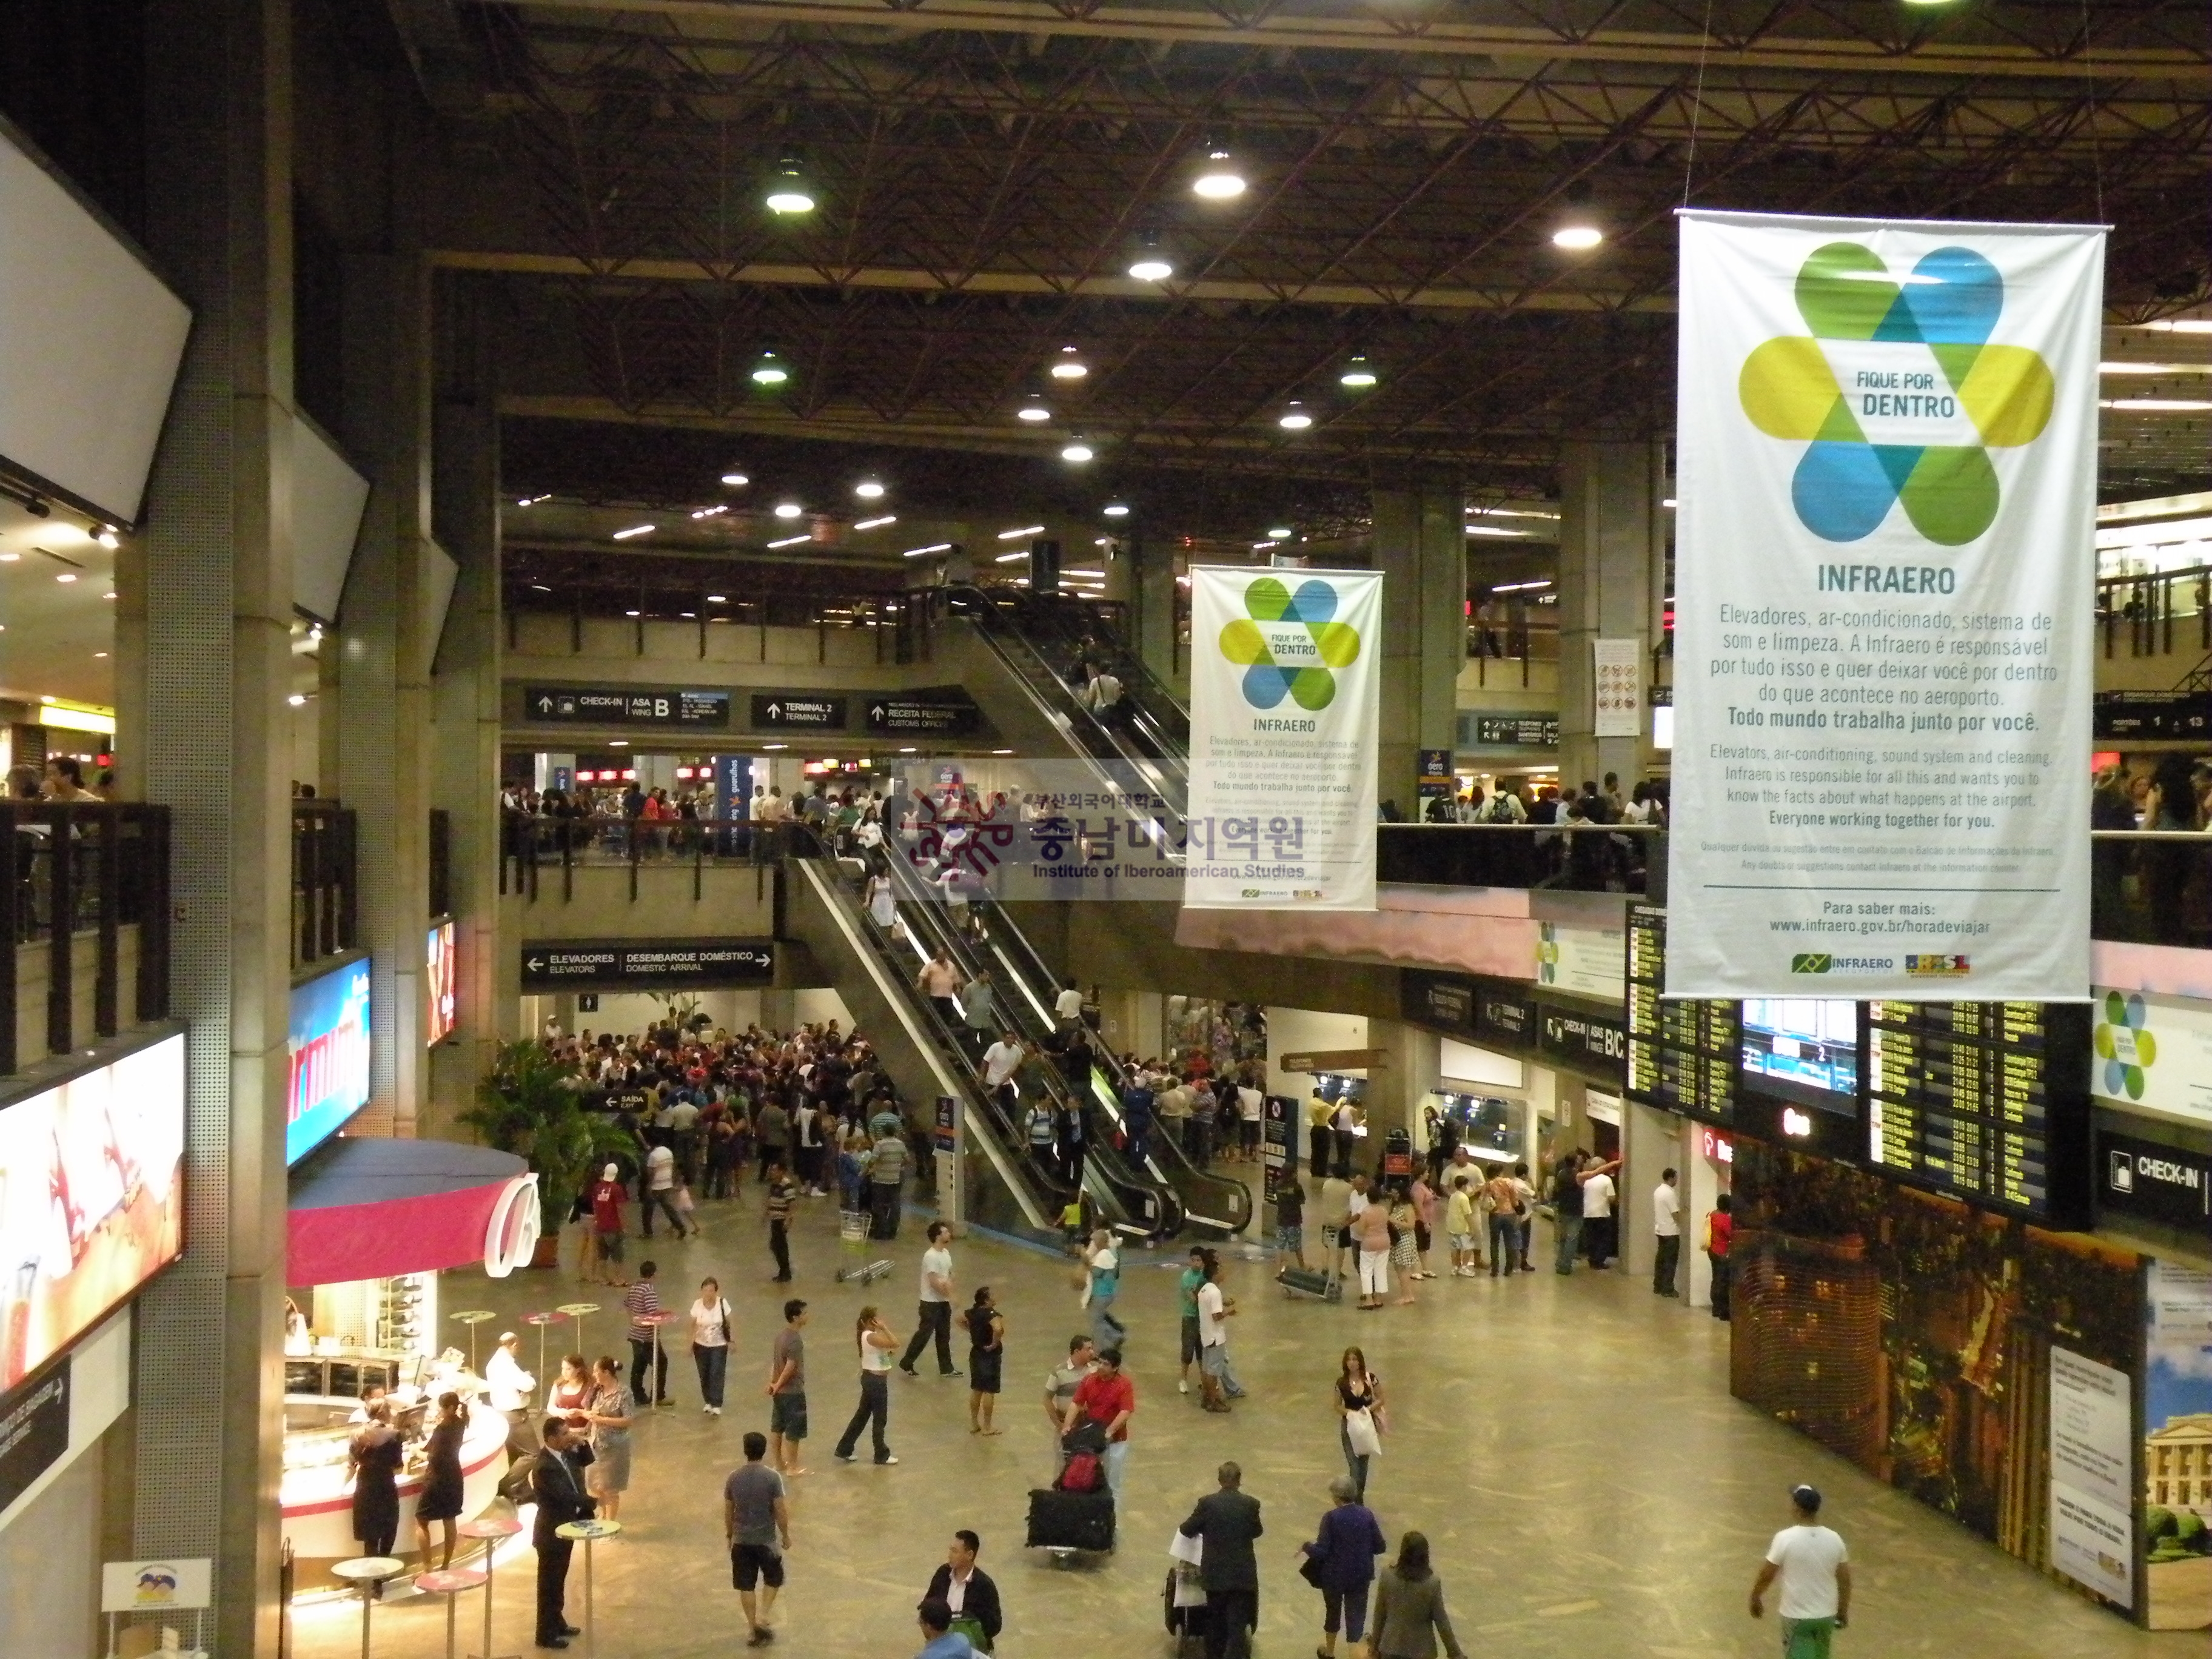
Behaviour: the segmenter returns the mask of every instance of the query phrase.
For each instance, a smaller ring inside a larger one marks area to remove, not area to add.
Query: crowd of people
[[[570,1353],[543,1391],[520,1364],[514,1333],[502,1334],[487,1371],[491,1404],[514,1425],[518,1494],[536,1503],[539,1647],[568,1646],[566,1521],[620,1518],[638,1425],[670,1402],[665,1321],[687,1332],[704,1413],[723,1414],[737,1331],[729,1301],[712,1275],[670,1308],[653,1260],[624,1277],[627,1235],[690,1234],[706,1203],[742,1206],[748,1186],[759,1191],[777,1280],[791,1279],[787,1236],[799,1205],[835,1190],[854,1210],[860,1186],[890,1187],[871,1215],[894,1233],[915,1148],[868,1042],[829,1022],[790,1032],[675,1030],[543,1040],[611,1128],[620,1152],[579,1206],[586,1243],[577,1271],[620,1286],[630,1362]],[[1533,1182],[1526,1163],[1484,1162],[1440,1134],[1402,1176],[1379,1177],[1389,1154],[1363,1158],[1364,1115],[1357,1099],[1317,1095],[1309,1107],[1310,1170],[1330,1265],[1350,1260],[1364,1310],[1410,1302],[1442,1234],[1454,1276],[1528,1271],[1531,1224],[1540,1205],[1554,1220],[1559,1273],[1616,1256],[1617,1161],[1571,1148]],[[1301,1576],[1321,1595],[1320,1655],[1333,1659],[1341,1639],[1376,1659],[1462,1655],[1425,1536],[1409,1530],[1392,1547],[1367,1496],[1390,1409],[1382,1379],[1357,1345],[1343,1349],[1331,1392],[1344,1469],[1299,1556]],[[893,1371],[965,1380],[969,1432],[994,1437],[1013,1333],[991,1285],[963,1284],[949,1225],[927,1227],[910,1328],[878,1302],[864,1304],[831,1346],[830,1371],[850,1374],[854,1407],[833,1448],[837,1461],[892,1467]],[[743,1462],[723,1483],[725,1536],[750,1646],[775,1644],[810,1429],[809,1302],[792,1295],[769,1340],[761,1390],[765,1421],[743,1434]],[[1087,1324],[1046,1377],[1042,1396],[1054,1468],[1095,1454],[1103,1492],[1122,1493],[1139,1390],[1123,1360],[1130,1328],[1118,1312],[1121,1242],[1101,1227],[1073,1241]],[[1260,1507],[1229,1462],[1177,1533],[1194,1545],[1177,1581],[1202,1613],[1207,1655],[1225,1656],[1256,1626]],[[1203,1053],[1129,1066],[1124,1122],[1179,1138],[1194,1158],[1257,1157],[1259,1135],[1216,1135],[1197,1103],[1211,1096],[1213,1121],[1243,1122],[1244,1068],[1219,1078]],[[1848,1571],[1836,1535],[1817,1526],[1818,1494],[1800,1489],[1797,1525],[1778,1534],[1750,1601],[1754,1616],[1778,1578],[1786,1629],[1816,1654],[1848,1612]],[[1230,1334],[1238,1314],[1217,1247],[1193,1246],[1179,1273],[1179,1393],[1197,1392],[1201,1410],[1228,1413],[1248,1392],[1232,1366]],[[960,1659],[994,1649],[1006,1616],[997,1587],[979,1565],[982,1537],[964,1528],[955,1532],[915,1610],[923,1659]],[[1662,1246],[1652,1289],[1671,1294],[1680,1249],[1680,1206],[1671,1169],[1653,1196]],[[1278,1257],[1303,1267],[1304,1188],[1295,1164],[1278,1182]],[[389,1435],[370,1419],[356,1455],[380,1526]],[[1706,1225],[1717,1316],[1727,1316],[1728,1206],[1724,1198]],[[437,1430],[456,1456],[467,1407],[448,1397]],[[424,1550],[443,1510],[422,1511]],[[1080,1029],[1080,998],[1062,1012]],[[1133,1115],[1127,1096],[1152,1096]]]

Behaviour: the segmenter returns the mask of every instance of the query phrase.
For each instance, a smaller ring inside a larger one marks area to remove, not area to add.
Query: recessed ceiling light
[[[863,500],[872,501],[880,499],[885,493],[885,486],[880,482],[872,479],[859,482],[854,487],[854,495]]]
[[[1126,503],[1116,501],[1107,504],[1103,509],[1104,515],[1117,518],[1127,516],[1131,509]]]
[[[96,659],[103,659],[107,658],[109,654],[106,651],[99,651],[92,653]]]
[[[289,706],[295,707],[303,706],[307,700],[305,695],[298,693],[289,695],[287,700]]]
[[[116,600],[118,597],[117,592],[111,590],[103,593],[103,598],[107,600]]]
[[[773,509],[774,517],[782,520],[794,520],[802,515],[804,509],[801,504],[787,501],[776,504]]]
[[[613,532],[611,538],[617,540],[626,540],[653,533],[656,527],[653,524],[647,523],[631,526]]]
[[[1279,426],[1288,430],[1304,430],[1313,424],[1312,416],[1305,411],[1300,403],[1293,400],[1279,417]]]
[[[741,471],[733,471],[722,474],[720,481],[725,487],[739,488],[747,485],[750,482],[749,476]]]
[[[1570,251],[1586,251],[1598,246],[1604,240],[1603,233],[1593,225],[1574,224],[1562,227],[1554,232],[1552,240],[1556,246]]]
[[[21,556],[19,553],[12,551],[0,552],[0,562],[18,562]]]
[[[68,584],[76,582],[78,579],[77,574],[65,572],[58,574],[55,579],[58,583]]]
[[[1060,459],[1067,462],[1076,464],[1086,463],[1093,459],[1095,453],[1090,445],[1079,439],[1065,445],[1060,452]]]
[[[1049,373],[1053,378],[1066,381],[1079,380],[1088,374],[1087,367],[1076,354],[1078,349],[1071,345],[1062,348],[1062,356],[1052,364]]]
[[[1042,535],[1045,528],[1042,524],[1029,526],[1014,528],[998,532],[996,538],[1004,541],[1026,537]]]
[[[1279,540],[1289,540],[1294,533],[1292,529],[1286,527],[1272,527],[1266,532],[1269,537]]]
[[[112,528],[104,526],[94,538],[103,549],[112,550],[119,546],[119,538]]]
[[[1191,185],[1194,194],[1209,200],[1229,200],[1243,195],[1248,185],[1227,149],[1217,146],[1210,149],[1205,163]]]
[[[726,596],[720,594],[709,594],[706,596],[708,603],[718,604],[727,603]]]
[[[896,524],[896,515],[884,514],[857,521],[852,527],[856,532],[866,531]]]

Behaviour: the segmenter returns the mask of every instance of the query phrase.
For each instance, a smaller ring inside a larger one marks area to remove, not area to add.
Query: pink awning
[[[492,1217],[512,1185],[527,1176],[523,1158],[486,1148],[447,1142],[341,1137],[320,1148],[291,1172],[287,1283],[301,1285],[394,1276],[484,1262]]]

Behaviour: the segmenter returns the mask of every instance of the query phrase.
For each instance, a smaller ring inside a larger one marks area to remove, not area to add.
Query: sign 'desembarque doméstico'
[[[1848,221],[1689,211],[1681,216],[1674,804],[1666,990],[1670,996],[2082,1001],[2089,993],[2087,765],[2091,731],[2093,540],[2103,230],[2081,227]]]
[[[727,728],[730,717],[730,694],[727,690],[611,687],[529,687],[524,690],[524,714],[526,723],[600,726],[653,726],[712,729]]]
[[[521,988],[526,992],[568,990],[659,990],[713,988],[765,984],[775,977],[775,946],[772,939],[747,938],[659,940],[573,940],[524,943],[520,950]]]

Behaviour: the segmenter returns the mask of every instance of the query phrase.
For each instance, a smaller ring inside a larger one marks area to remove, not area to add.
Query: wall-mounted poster
[[[2099,988],[2094,999],[2091,1091],[2100,1100],[2118,1109],[2212,1127],[2212,1010],[2196,1000]]]
[[[1674,752],[1668,992],[1675,995],[2084,1001],[2089,992],[2089,761],[2093,546],[2104,232],[2096,227],[1840,220],[1687,211],[1681,215]]]
[[[2147,1273],[2147,1350],[2143,1452],[2146,1613],[2152,1629],[2196,1630],[2212,1628],[2212,1270],[2154,1261]]]

